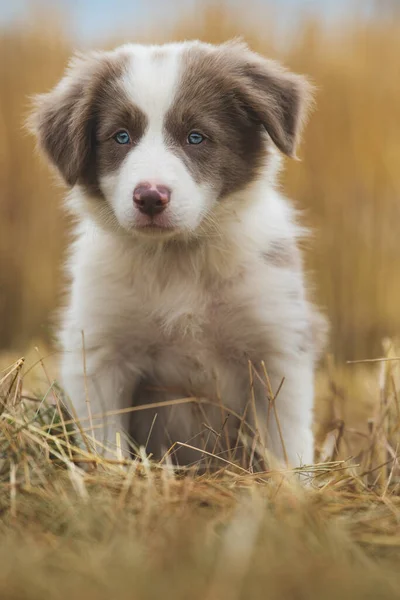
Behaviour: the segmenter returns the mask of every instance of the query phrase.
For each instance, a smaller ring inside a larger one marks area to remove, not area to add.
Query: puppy
[[[289,203],[275,188],[281,153],[293,157],[311,98],[311,88],[305,79],[250,51],[244,43],[232,42],[216,46],[195,41],[157,46],[128,44],[109,52],[93,52],[74,59],[61,82],[51,92],[38,97],[31,121],[40,146],[70,188],[67,205],[79,221],[69,263],[72,288],[60,335],[62,350],[61,380],[89,437],[97,438],[98,448],[115,455],[116,433],[121,433],[124,454],[139,445],[158,458],[169,448],[178,464],[189,464],[201,457],[201,450],[231,460],[240,447],[250,454],[262,454],[264,447],[293,466],[313,462],[312,408],[314,367],[319,350],[316,340],[323,321],[307,299],[297,241],[303,232]]]

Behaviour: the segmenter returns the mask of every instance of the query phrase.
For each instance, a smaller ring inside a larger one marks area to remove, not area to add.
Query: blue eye
[[[130,141],[130,137],[127,131],[123,130],[117,132],[113,137],[118,144],[129,144],[131,140]]]
[[[197,145],[202,143],[205,139],[205,137],[201,134],[197,132],[191,132],[188,136],[187,140],[189,144],[192,144]]]

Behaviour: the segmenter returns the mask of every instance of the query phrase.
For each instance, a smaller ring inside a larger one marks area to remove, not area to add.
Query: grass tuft
[[[376,416],[366,424],[368,435],[358,432],[363,441],[356,455],[347,457],[355,432],[344,422],[329,431],[320,445],[320,460],[297,470],[274,468],[258,473],[229,461],[221,461],[219,469],[196,474],[196,469],[178,472],[168,461],[153,463],[142,448],[132,459],[106,460],[81,440],[83,425],[79,428],[69,417],[62,392],[49,375],[51,369],[41,357],[32,369],[22,358],[8,365],[0,374],[0,524],[3,540],[0,551],[0,598],[92,598],[198,598],[202,600],[274,598],[334,599],[340,597],[398,599],[400,544],[400,477],[398,449],[400,423],[398,401],[399,380],[394,361],[380,361],[377,376],[378,399]],[[337,401],[344,389],[334,380],[333,366],[326,378]],[[46,392],[30,393],[33,372],[40,371],[41,386]]]

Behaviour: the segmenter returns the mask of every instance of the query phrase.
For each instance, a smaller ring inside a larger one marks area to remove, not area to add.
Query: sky
[[[25,19],[33,7],[48,6],[62,14],[68,15],[71,33],[83,43],[86,39],[90,44],[93,40],[126,29],[131,22],[135,30],[145,27],[157,25],[161,22],[167,27],[172,23],[182,10],[187,11],[196,4],[202,4],[201,0],[180,0],[172,2],[168,0],[49,0],[0,0],[0,27],[8,27],[14,22]],[[279,13],[288,24],[292,24],[303,13],[320,14],[328,20],[344,17],[357,4],[357,0],[255,0],[259,5],[279,7]],[[373,0],[359,0],[358,5],[364,12],[368,12],[373,4]],[[231,4],[233,9],[237,6],[248,6],[248,0],[226,0],[226,4]]]

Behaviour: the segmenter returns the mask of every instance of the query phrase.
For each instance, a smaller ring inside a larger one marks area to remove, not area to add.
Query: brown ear
[[[237,68],[240,73],[240,85],[239,94],[250,111],[264,126],[275,145],[285,154],[291,157],[295,157],[297,144],[309,109],[312,104],[313,88],[305,77],[288,72],[280,65],[274,61],[265,59],[259,55],[250,51],[244,44],[234,42],[225,46],[236,52]]]
[[[90,68],[87,60],[82,58],[72,60],[64,77],[51,92],[34,97],[34,109],[28,121],[29,128],[36,136],[40,147],[58,170],[68,185],[73,186],[78,180],[85,169],[90,157],[92,140],[91,131],[92,120],[91,107],[91,95],[87,87]]]
[[[72,186],[78,182],[84,182],[94,158],[95,149],[96,119],[102,91],[106,83],[120,76],[124,61],[116,53],[102,52],[92,52],[85,55],[75,57],[71,62],[64,77],[53,90],[34,99],[34,108],[28,122],[29,129],[37,136],[39,145],[58,170],[68,185]]]

